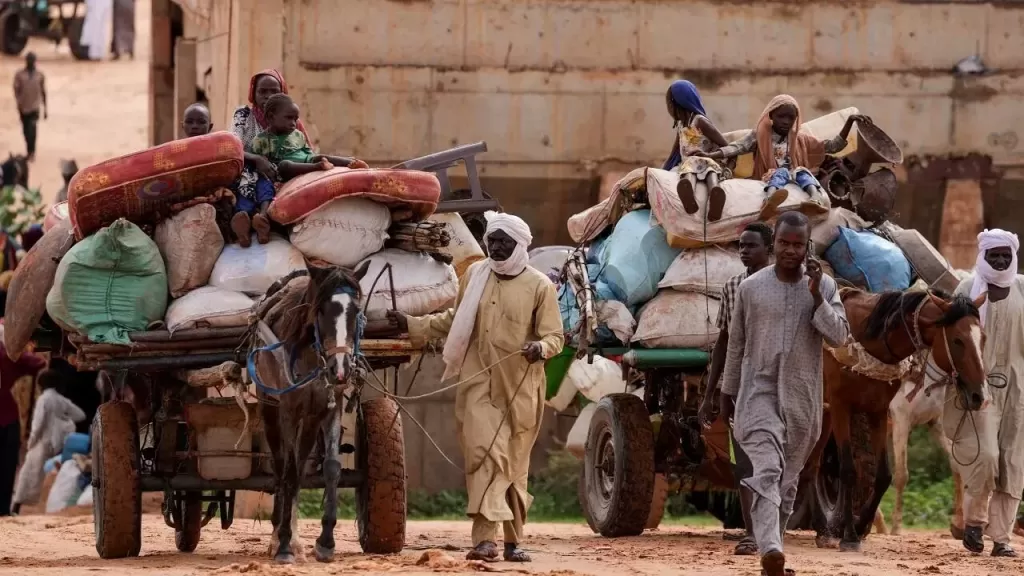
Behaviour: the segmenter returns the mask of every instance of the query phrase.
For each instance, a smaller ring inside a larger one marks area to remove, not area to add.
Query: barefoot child
[[[732,158],[750,152],[754,155],[754,175],[759,176],[766,184],[765,188],[766,198],[761,210],[760,219],[769,219],[789,195],[784,186],[793,181],[810,195],[810,201],[803,203],[802,208],[817,212],[826,212],[830,204],[812,170],[816,170],[821,164],[826,154],[836,154],[847,146],[847,138],[854,122],[871,123],[870,117],[860,115],[853,115],[849,117],[841,131],[833,138],[821,141],[807,134],[800,134],[801,118],[799,105],[793,97],[788,95],[779,95],[772,99],[761,115],[754,130],[740,140],[707,155],[714,160]]]
[[[268,124],[267,129],[252,139],[249,151],[265,158],[275,165],[279,181],[286,181],[296,176],[322,170],[328,170],[336,166],[354,168],[369,168],[363,161],[352,158],[314,154],[304,133],[298,129],[300,110],[288,94],[279,93],[268,97],[264,107],[264,115]],[[256,184],[256,198],[252,201],[240,196],[236,205],[236,213],[232,220],[232,228],[239,240],[240,246],[249,247],[248,235],[251,215],[251,228],[256,230],[258,240],[262,245],[269,241],[270,224],[267,210],[274,196],[274,184],[261,178]]]
[[[704,155],[727,145],[726,140],[706,115],[699,93],[691,81],[679,80],[672,83],[666,95],[666,101],[669,113],[674,120],[677,133],[672,152],[662,169],[675,171],[681,174],[677,191],[687,213],[694,214],[700,209],[695,197],[696,182],[704,181],[708,187],[709,205],[707,212],[707,220],[716,221],[720,219],[725,200],[724,190],[718,185],[720,181],[731,176],[730,170]]]

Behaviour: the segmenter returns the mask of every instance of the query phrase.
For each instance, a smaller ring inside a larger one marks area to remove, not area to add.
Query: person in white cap
[[[443,354],[446,363],[445,380],[458,377],[455,411],[457,433],[463,453],[468,496],[467,513],[473,520],[472,537],[474,549],[466,557],[471,560],[498,561],[497,537],[499,523],[503,528],[505,561],[528,562],[531,558],[520,547],[526,515],[533,498],[527,492],[530,455],[539,433],[544,406],[545,371],[542,361],[558,354],[564,345],[563,328],[554,286],[544,274],[528,265],[527,250],[532,240],[530,229],[522,219],[506,214],[488,213],[484,240],[490,257],[472,265],[462,277],[455,307],[442,313],[416,318],[393,312],[388,314],[416,345],[446,337]]]
[[[983,360],[988,376],[986,391],[987,402],[980,411],[968,413],[954,386],[948,388],[943,421],[945,432],[953,442],[953,453],[964,482],[963,510],[965,521],[963,544],[967,550],[977,554],[984,551],[984,533],[993,540],[992,557],[1017,557],[1010,544],[1012,529],[1024,486],[1024,276],[1017,274],[1019,242],[1017,235],[1000,229],[983,231],[978,237],[979,250],[974,274],[959,285],[956,293],[969,295],[973,300],[982,294],[988,294],[979,311],[984,334]]]

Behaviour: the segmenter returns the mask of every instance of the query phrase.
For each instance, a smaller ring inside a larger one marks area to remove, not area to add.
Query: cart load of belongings
[[[720,221],[704,222],[704,209],[687,215],[677,195],[678,174],[654,168],[637,168],[616,183],[607,199],[568,220],[569,235],[582,247],[574,255],[585,263],[587,286],[574,285],[571,263],[557,285],[564,330],[573,338],[563,355],[548,362],[548,403],[560,411],[571,403],[577,389],[590,401],[597,401],[605,393],[625,390],[622,369],[603,357],[574,359],[577,347],[670,349],[683,354],[710,350],[718,338],[717,320],[724,286],[731,277],[746,270],[739,258],[737,242],[745,226],[758,220],[764,196],[762,181],[734,177],[721,183],[728,195]],[[826,214],[808,213],[815,256],[820,259],[826,272],[841,284],[875,292],[908,289],[919,277],[930,285],[951,291],[957,284],[949,265],[919,233],[885,222],[896,188],[896,178],[890,169],[881,166],[878,155],[856,152],[856,132],[842,157],[825,166],[818,175],[822,182],[846,180],[846,193],[838,197],[830,191],[832,206]],[[818,138],[828,138],[839,132],[852,108],[806,123]],[[797,210],[809,196],[791,183],[788,197],[778,211]],[[593,334],[583,335],[588,325],[581,310],[590,306]],[[707,192],[703,182],[697,185],[697,202],[702,205]],[[873,141],[889,138],[873,126],[869,130]],[[875,164],[873,172],[861,172],[857,162]],[[903,154],[889,151],[886,157],[898,162]],[[736,165],[738,175],[745,160],[741,157]],[[775,216],[765,223],[774,227]]]
[[[220,132],[166,144],[80,170],[69,184],[69,201],[50,210],[45,235],[29,252],[11,280],[4,338],[8,354],[16,358],[27,348],[33,332],[45,315],[65,331],[78,350],[76,360],[82,369],[95,369],[101,360],[132,352],[137,356],[167,356],[171,351],[211,354],[233,351],[246,329],[253,304],[278,279],[312,264],[354,268],[369,260],[369,272],[362,281],[368,317],[383,316],[391,307],[419,316],[449,307],[458,293],[457,270],[484,256],[458,215],[433,216],[441,189],[435,174],[409,170],[335,168],[298,177],[280,186],[268,212],[274,222],[269,242],[240,248],[227,225],[233,212],[234,195],[226,189],[239,178],[243,165],[243,146],[233,134]]]

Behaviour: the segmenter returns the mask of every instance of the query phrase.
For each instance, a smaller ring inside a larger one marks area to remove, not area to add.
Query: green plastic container
[[[558,392],[572,362],[576,353],[576,349],[566,345],[559,354],[547,360],[545,364],[546,382],[546,400],[552,399]]]

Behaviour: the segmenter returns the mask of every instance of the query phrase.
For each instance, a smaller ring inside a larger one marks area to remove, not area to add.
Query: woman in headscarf
[[[703,180],[708,187],[709,203],[706,220],[713,221],[720,219],[725,200],[725,193],[719,185],[720,180],[731,177],[730,171],[704,155],[727,145],[726,140],[707,116],[698,91],[693,83],[685,80],[677,80],[671,84],[666,94],[666,103],[677,133],[670,155],[663,166],[664,170],[672,170],[681,174],[677,191],[687,213],[694,214],[700,209],[695,196],[696,183]]]
[[[804,203],[803,208],[818,212],[827,212],[830,204],[813,172],[819,167],[827,154],[836,154],[847,146],[847,138],[854,122],[871,123],[871,119],[863,115],[850,115],[840,133],[833,138],[822,141],[800,131],[802,119],[799,105],[794,97],[783,94],[773,98],[762,113],[754,129],[743,139],[709,154],[710,158],[718,160],[732,158],[748,153],[753,153],[754,175],[759,176],[765,183],[766,199],[761,211],[760,219],[770,218],[778,207],[787,199],[786,185],[793,181],[809,195],[811,201]]]

